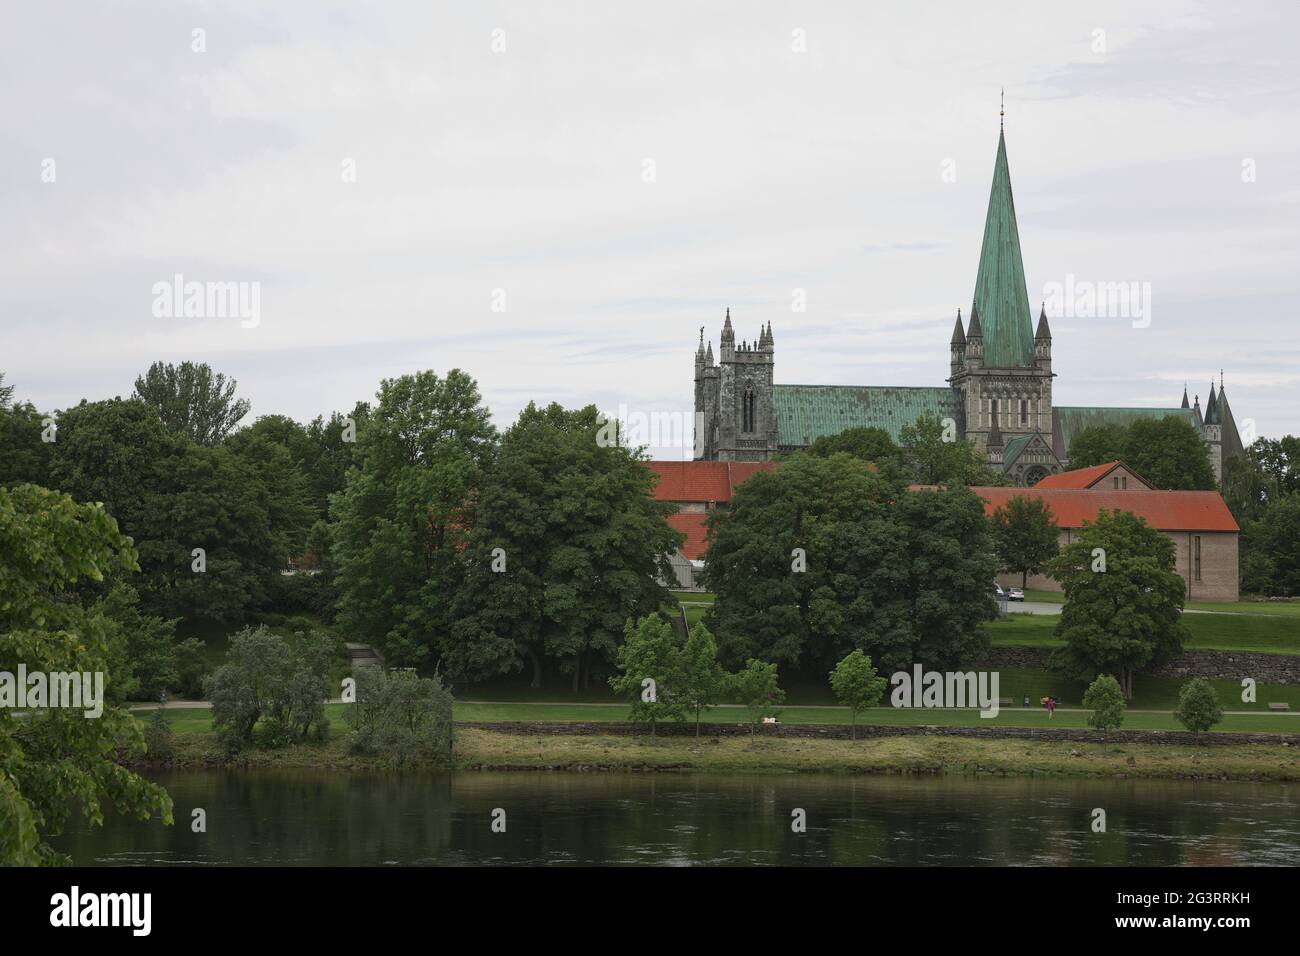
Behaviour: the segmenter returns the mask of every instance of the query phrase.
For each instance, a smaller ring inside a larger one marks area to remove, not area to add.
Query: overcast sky
[[[304,420],[372,397],[380,379],[423,368],[468,370],[502,427],[529,401],[691,413],[694,352],[702,324],[714,344],[727,306],[742,340],[772,321],[778,383],[943,385],[954,312],[970,308],[998,133],[999,88],[1006,87],[1006,139],[1033,312],[1052,283],[1134,282],[1150,290],[1149,318],[1059,316],[1053,321],[1056,404],[1176,405],[1185,381],[1202,402],[1222,366],[1235,415],[1270,437],[1300,429],[1300,6],[1294,3],[1092,2],[1069,12],[1043,3],[491,3],[169,3],[26,3],[6,10],[0,55],[0,372],[43,410],[130,392],[134,377],[154,361],[201,360],[237,378],[256,415],[282,412]],[[186,281],[259,283],[259,318],[157,316],[155,285],[181,274]]]

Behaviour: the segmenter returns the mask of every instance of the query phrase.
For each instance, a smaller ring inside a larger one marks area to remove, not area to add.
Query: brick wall
[[[1187,599],[1191,601],[1235,601],[1239,600],[1238,537],[1236,532],[1181,532],[1165,532],[1175,545],[1177,572],[1188,585]],[[1044,575],[1030,575],[1027,586],[1032,589],[1058,592],[1062,589],[1056,581]],[[1020,586],[1022,577],[1019,573],[1004,573],[997,576],[998,582],[1004,586]],[[1194,573],[1197,536],[1200,538],[1200,579],[1196,581]],[[1067,529],[1061,532],[1059,539],[1062,548],[1069,544],[1074,531]]]

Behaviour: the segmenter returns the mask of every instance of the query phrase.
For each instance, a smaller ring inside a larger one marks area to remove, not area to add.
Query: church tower
[[[1000,133],[969,325],[963,336],[959,324],[951,339],[951,386],[959,393],[965,419],[965,436],[1020,484],[1031,484],[1061,467],[1051,449],[1052,423],[1052,396],[1051,333],[1043,305],[1036,331],[1031,318],[1009,172],[1004,131]]]
[[[703,432],[703,439],[696,437],[696,459],[738,461],[767,461],[776,456],[778,433],[773,399],[774,341],[771,324],[762,327],[755,343],[743,341],[737,346],[728,308],[720,339],[719,364],[714,365],[711,341],[705,349],[702,330],[695,362],[695,427]]]

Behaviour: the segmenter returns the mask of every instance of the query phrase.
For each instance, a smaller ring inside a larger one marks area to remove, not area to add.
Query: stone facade
[[[1200,430],[1217,477],[1224,458],[1241,452],[1241,442],[1225,395],[1211,383],[1209,402],[1203,413],[1198,399],[1190,406],[1185,388],[1181,407],[1141,409],[1058,408],[1053,405],[1052,338],[1044,304],[1035,330],[1027,294],[1004,139],[1000,134],[969,325],[964,327],[959,309],[950,344],[950,375],[945,388],[891,387],[883,387],[837,386],[775,386],[772,323],[761,326],[757,341],[736,345],[729,308],[721,332],[719,361],[715,364],[711,340],[706,346],[702,328],[695,360],[695,408],[697,460],[763,461],[849,427],[882,426],[898,440],[900,427],[913,423],[917,414],[933,414],[951,424],[953,434],[974,444],[1017,485],[1029,486],[1069,467],[1069,444],[1077,426],[1130,423],[1134,418],[1180,416]]]

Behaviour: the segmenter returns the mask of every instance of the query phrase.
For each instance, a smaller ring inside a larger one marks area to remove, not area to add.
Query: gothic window
[[[1028,401],[1025,399],[1020,399],[1020,421],[1021,425],[1026,425],[1028,422]]]
[[[998,413],[998,399],[990,399],[990,424],[997,423]]]
[[[755,398],[752,388],[747,388],[743,398],[743,431],[749,433],[754,431],[754,404]]]

